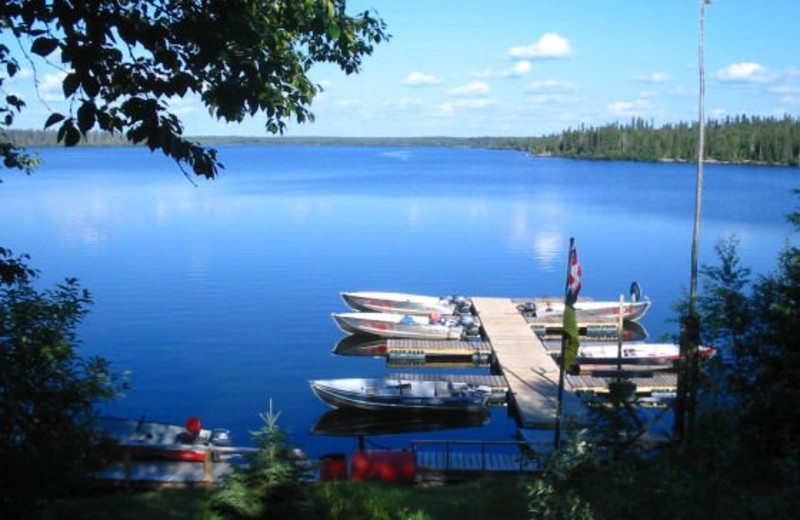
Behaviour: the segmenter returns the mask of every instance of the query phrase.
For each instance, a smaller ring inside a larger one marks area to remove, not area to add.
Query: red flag
[[[577,301],[579,293],[581,289],[581,278],[583,274],[583,270],[578,260],[577,251],[573,243],[570,252],[569,269],[567,281],[566,300],[566,304],[571,306]]]

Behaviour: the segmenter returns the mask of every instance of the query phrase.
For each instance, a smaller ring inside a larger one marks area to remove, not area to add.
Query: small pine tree
[[[271,401],[269,412],[259,414],[264,424],[260,429],[252,433],[259,449],[249,454],[247,464],[237,469],[223,480],[220,488],[212,500],[212,509],[227,519],[256,519],[260,518],[281,519],[295,519],[307,517],[311,509],[308,494],[304,485],[308,470],[303,464],[295,449],[291,447],[284,432],[278,425],[279,413],[273,413]]]

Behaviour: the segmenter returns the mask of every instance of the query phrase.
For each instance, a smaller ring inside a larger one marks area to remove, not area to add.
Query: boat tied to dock
[[[433,313],[448,315],[469,313],[472,306],[470,301],[462,296],[438,297],[405,293],[374,291],[362,291],[358,292],[341,292],[341,297],[348,306],[357,311],[398,313],[409,315],[419,315],[424,316]]]
[[[473,413],[485,412],[491,389],[485,389],[466,383],[447,381],[420,381],[385,378],[344,378],[342,379],[320,380],[310,381],[310,385],[315,394],[325,403],[335,408],[355,408],[376,411],[443,412]]]
[[[421,316],[393,313],[371,312],[349,312],[347,313],[333,313],[332,316],[338,327],[346,333],[365,334],[387,338],[393,338],[457,340],[472,336],[477,336],[480,332],[479,324],[474,316],[468,315],[457,316],[451,315],[447,316],[434,313],[428,316]]]

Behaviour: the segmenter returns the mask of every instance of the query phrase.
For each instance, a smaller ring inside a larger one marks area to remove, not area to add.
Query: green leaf
[[[96,119],[96,106],[90,102],[86,102],[81,105],[77,113],[78,123],[78,127],[81,133],[85,134],[94,126]]]
[[[68,98],[72,96],[76,91],[80,85],[80,81],[76,74],[72,73],[66,76],[62,84],[65,97]]]
[[[327,31],[329,37],[333,40],[338,40],[341,34],[341,29],[337,22],[332,22],[328,24]]]
[[[46,129],[55,124],[62,121],[65,118],[62,114],[58,113],[52,113],[48,118],[45,123],[44,128]]]
[[[80,142],[81,136],[80,132],[72,125],[67,127],[64,143],[68,147],[72,147],[76,145]]]
[[[58,46],[58,39],[45,37],[40,37],[33,41],[31,48],[31,52],[38,55],[45,57],[52,53]]]

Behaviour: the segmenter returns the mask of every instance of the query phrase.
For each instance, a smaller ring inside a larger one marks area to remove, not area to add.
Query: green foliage
[[[544,460],[543,474],[531,482],[528,487],[529,502],[528,507],[530,518],[538,520],[592,520],[596,517],[592,507],[575,489],[574,479],[579,477],[582,467],[590,463],[594,459],[593,446],[586,438],[586,432],[580,432],[568,440],[562,449],[554,452]]]
[[[719,266],[702,266],[700,270],[703,281],[703,293],[698,299],[698,305],[705,331],[706,340],[712,339],[717,344],[722,343],[732,349],[741,348],[740,340],[749,328],[754,319],[747,297],[742,292],[749,285],[751,270],[742,266],[737,253],[739,241],[735,236],[720,242],[714,247],[720,262]]]
[[[615,123],[602,126],[565,130],[558,134],[529,139],[528,150],[534,154],[586,159],[653,161],[665,160],[672,161],[695,162],[697,157],[697,124],[677,123],[656,127],[637,117],[626,124]],[[720,121],[709,121],[706,128],[706,158],[710,161],[800,166],[800,121],[788,115],[782,118],[737,116]]]
[[[330,482],[322,485],[316,494],[316,506],[318,513],[318,518],[332,520],[391,520],[395,518],[386,507],[372,491],[371,487],[345,482]]]
[[[47,498],[67,493],[101,462],[95,448],[101,439],[92,427],[92,414],[97,403],[114,397],[124,387],[112,372],[108,361],[99,357],[84,358],[79,355],[76,328],[86,314],[91,298],[75,279],[69,279],[52,289],[38,290],[33,286],[38,274],[26,265],[27,257],[15,258],[10,251],[0,248],[0,370],[0,497],[5,507],[12,507],[15,500]]]
[[[141,492],[137,493],[125,492],[98,493],[54,502],[41,518],[93,520],[219,520],[219,516],[212,511],[210,505],[212,494],[205,489],[189,488]]]
[[[259,449],[247,456],[248,465],[236,469],[231,475],[226,476],[212,502],[212,508],[225,518],[238,519],[270,518],[275,519],[283,518],[292,519],[305,517],[311,509],[306,486],[303,481],[307,479],[307,471],[296,451],[290,446],[284,433],[278,425],[279,413],[275,414],[271,411],[260,415],[264,425],[252,435]]]
[[[300,123],[314,119],[309,107],[320,88],[307,76],[314,63],[333,63],[349,74],[359,71],[363,56],[371,54],[375,45],[387,38],[384,22],[366,11],[352,16],[346,13],[346,0],[303,0],[284,2],[269,0],[102,0],[71,2],[41,0],[8,0],[0,4],[0,32],[17,40],[31,64],[47,62],[66,72],[62,83],[64,98],[69,101],[69,113],[50,113],[44,127],[57,127],[58,141],[73,147],[93,129],[124,134],[132,143],[143,143],[153,150],[160,150],[182,165],[188,165],[196,175],[213,178],[221,166],[214,151],[184,138],[182,122],[170,108],[170,99],[196,95],[214,117],[232,123],[260,114],[266,117],[265,128],[269,133],[280,133],[291,118]],[[15,78],[21,67],[5,46],[0,46],[0,88],[5,78]],[[10,128],[14,114],[22,109],[24,101],[9,95],[0,106],[0,124]],[[26,160],[15,147],[0,148],[8,167],[22,167]]]

